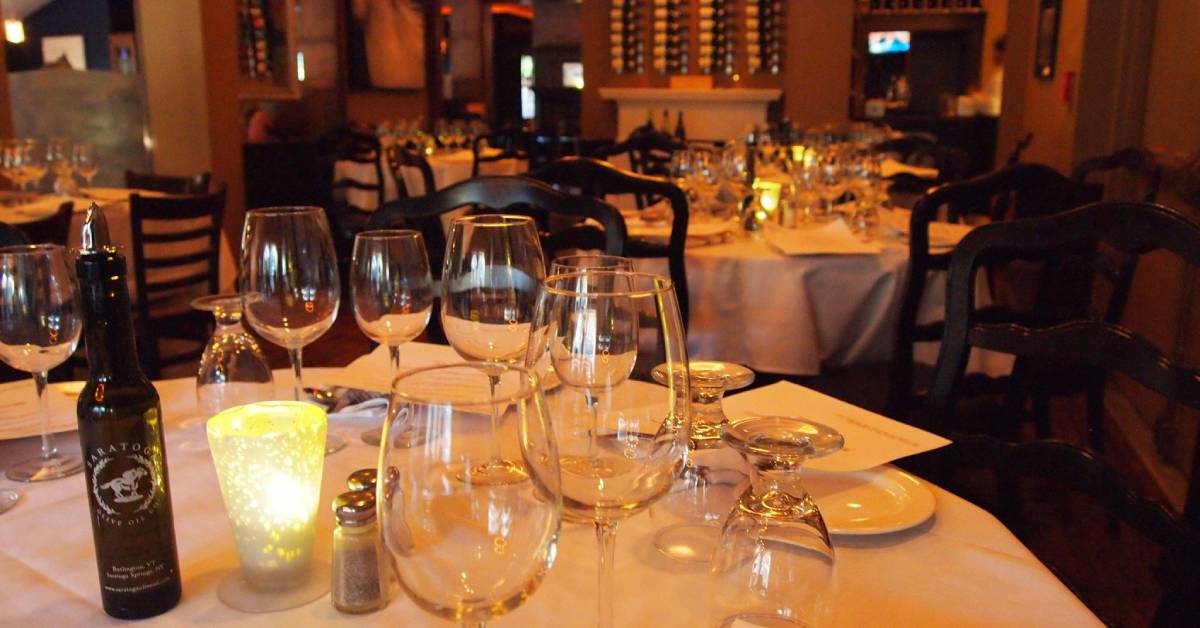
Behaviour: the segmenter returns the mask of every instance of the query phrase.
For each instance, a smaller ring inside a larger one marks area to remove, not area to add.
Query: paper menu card
[[[781,382],[728,397],[723,402],[724,413],[732,420],[753,415],[794,416],[826,425],[841,432],[845,440],[844,449],[831,455],[805,462],[804,467],[826,471],[844,472],[865,470],[905,457],[942,447],[950,443],[947,439],[891,419],[804,387],[787,382]]]
[[[814,228],[793,229],[781,227],[768,223],[763,232],[768,243],[786,255],[798,256],[807,255],[867,255],[880,253],[881,249],[878,244],[863,241],[851,232],[843,220],[838,219]]]
[[[41,420],[35,386],[31,378],[25,378],[20,380],[0,384],[0,440],[23,438],[41,434]],[[53,433],[77,430],[77,391],[81,385],[77,382],[49,384],[47,392],[49,410],[50,430]]]

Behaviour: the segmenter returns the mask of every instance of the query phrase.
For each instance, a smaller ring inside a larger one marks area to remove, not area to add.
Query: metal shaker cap
[[[348,478],[347,487],[352,491],[367,491],[374,492],[377,484],[377,470],[374,468],[365,468],[354,471]]]
[[[372,522],[375,518],[375,497],[373,492],[359,490],[345,492],[336,497],[333,503],[333,509],[338,525],[352,527],[364,525]]]

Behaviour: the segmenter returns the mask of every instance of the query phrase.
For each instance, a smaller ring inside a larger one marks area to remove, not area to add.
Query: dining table
[[[836,559],[833,625],[946,626],[1097,626],[1101,623],[1077,597],[990,513],[927,481],[912,477],[928,493],[931,507],[923,520],[895,532],[833,537]],[[245,614],[222,605],[217,594],[218,583],[238,562],[214,467],[206,442],[204,422],[197,415],[194,378],[155,381],[162,402],[170,486],[183,586],[183,599],[172,611],[145,621],[154,626],[230,625],[299,626],[339,624],[425,626],[451,625],[423,611],[394,586],[387,608],[367,615],[342,615],[333,608],[327,596],[295,609],[267,614]],[[55,481],[24,485],[0,478],[0,488],[17,490],[22,496],[14,508],[0,515],[0,566],[6,593],[0,624],[69,626],[117,624],[102,612],[84,480],[78,475]],[[663,519],[656,505],[621,522],[615,565],[615,624],[619,626],[711,626],[717,621],[706,601],[714,598],[706,564],[673,560],[657,552],[652,540]],[[563,521],[554,563],[540,587],[522,605],[488,623],[497,626],[593,626],[596,622],[597,559],[593,526]],[[366,425],[355,419],[333,419],[329,428],[349,437],[351,445],[325,458],[320,504],[327,504],[344,489],[347,476],[357,469],[376,466],[380,451],[356,438]],[[381,347],[341,368],[305,368],[306,384],[315,386],[387,371],[387,353]],[[52,425],[61,432],[60,446],[74,450],[72,385],[53,384]],[[409,342],[402,353],[402,367],[452,359],[449,347]],[[0,467],[37,452],[36,437],[0,440]],[[317,552],[329,552],[334,517],[328,507],[320,507],[317,519]],[[757,403],[787,411],[787,396],[764,389],[740,394],[757,394]],[[290,374],[278,370],[275,381],[279,398],[290,397]],[[0,405],[21,393],[7,384],[0,388]],[[560,388],[547,391],[547,396],[577,394]],[[831,496],[813,492],[819,505]],[[33,385],[25,382],[29,399],[32,404]],[[877,472],[899,472],[887,464]],[[737,406],[736,396],[729,397],[728,407]]]

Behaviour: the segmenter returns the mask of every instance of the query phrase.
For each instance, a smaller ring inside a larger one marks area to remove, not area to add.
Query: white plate
[[[818,505],[830,533],[837,535],[870,535],[890,533],[907,529],[923,523],[933,515],[936,503],[933,493],[917,478],[895,468],[885,466],[859,472],[827,472],[806,469],[802,473],[804,484]]]

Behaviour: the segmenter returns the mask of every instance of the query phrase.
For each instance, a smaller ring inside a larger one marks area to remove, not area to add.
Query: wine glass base
[[[408,448],[415,447],[427,442],[429,433],[411,428],[403,432],[393,434],[392,439],[393,447],[398,448]],[[382,441],[382,427],[365,430],[360,433],[360,439],[366,444],[372,446],[379,446]]]
[[[737,627],[784,628],[809,627],[808,624],[797,619],[762,613],[742,613],[726,617],[718,624],[719,628],[730,628]]]
[[[689,524],[685,523],[668,526],[660,530],[654,537],[654,546],[661,553],[670,558],[684,562],[699,563],[707,563],[711,561],[719,543],[720,527],[715,524]]]
[[[472,468],[469,473],[465,470],[459,474],[458,479],[464,483],[469,482],[476,485],[509,485],[522,483],[529,479],[528,473],[520,463],[502,459],[493,459]]]
[[[20,501],[20,494],[14,491],[8,490],[2,490],[0,493],[0,514],[6,512],[14,507]]]
[[[332,432],[327,433],[325,448],[325,455],[328,456],[338,452],[347,446],[347,440],[339,434]]]
[[[313,562],[310,575],[306,582],[291,588],[275,590],[258,588],[247,580],[240,569],[236,569],[225,576],[218,586],[217,592],[219,600],[230,608],[249,613],[265,613],[281,611],[305,605],[326,595],[330,589],[330,563],[318,560]]]
[[[81,472],[83,468],[83,460],[77,455],[60,453],[48,458],[37,458],[17,463],[6,470],[5,475],[8,479],[23,482],[38,482],[59,479]]]

